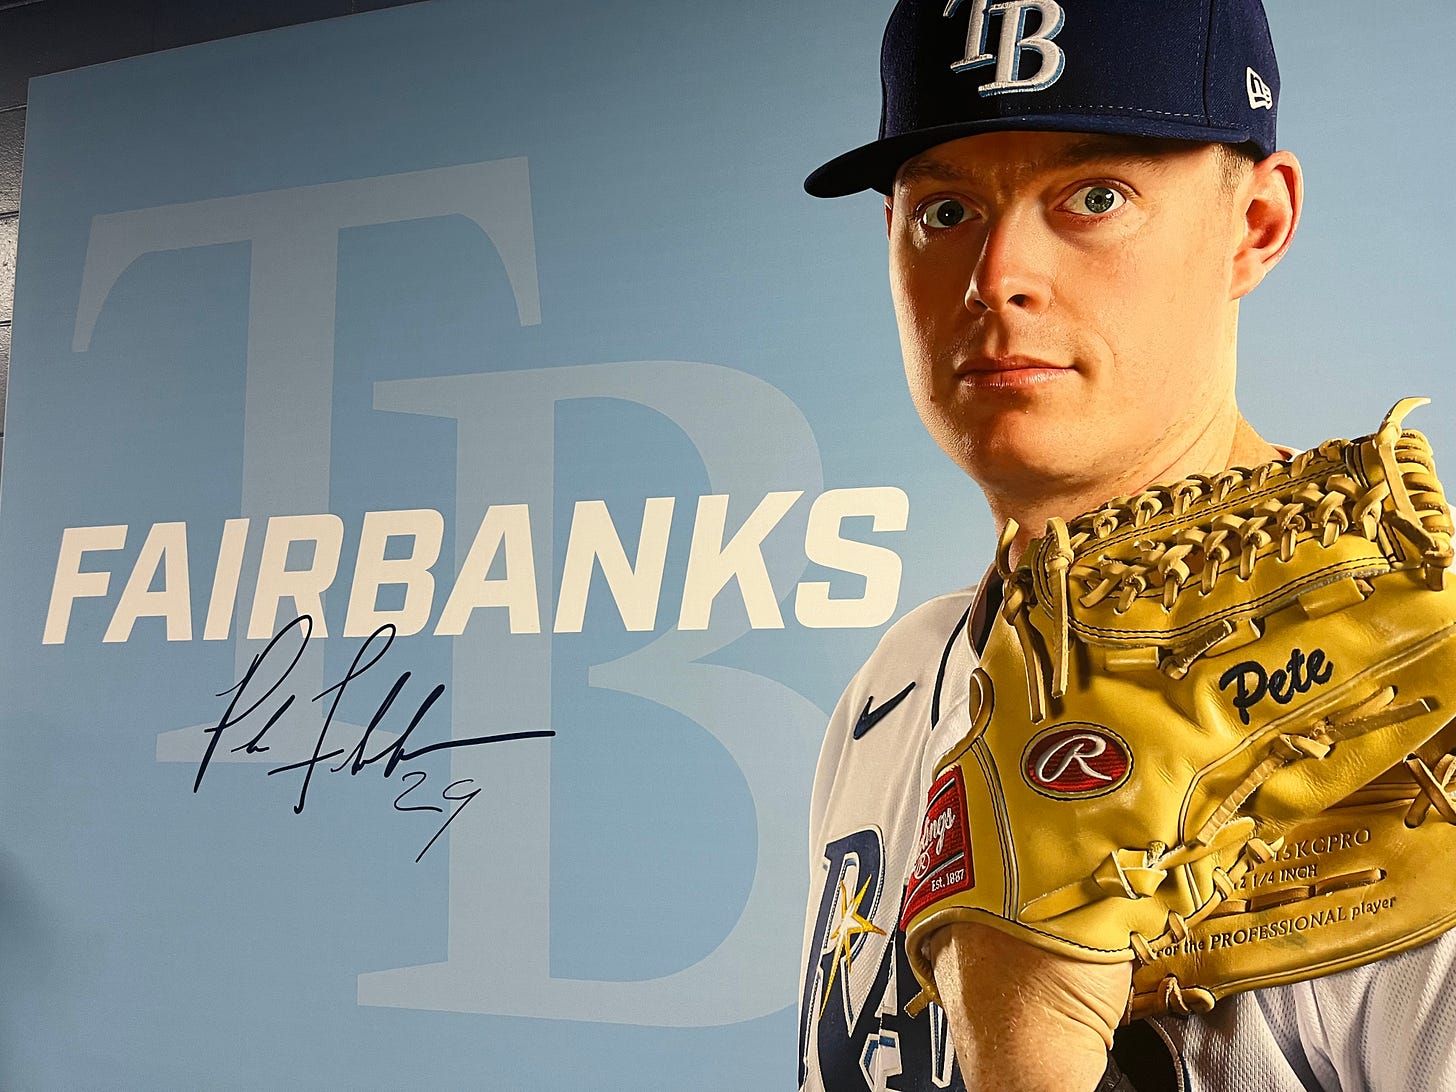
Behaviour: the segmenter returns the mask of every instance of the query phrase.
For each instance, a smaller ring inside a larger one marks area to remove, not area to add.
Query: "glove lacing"
[[[1381,533],[1381,513],[1415,551],[1411,566],[1420,568],[1428,586],[1438,590],[1453,559],[1452,518],[1440,492],[1428,443],[1420,434],[1399,429],[1406,413],[1429,400],[1409,397],[1392,408],[1374,437],[1382,478],[1364,489],[1351,474],[1359,445],[1335,438],[1288,460],[1191,477],[1114,501],[1069,523],[1052,516],[1038,550],[1051,589],[1044,607],[1050,616],[1051,649],[1044,649],[1028,614],[1038,601],[1030,563],[1011,569],[1009,551],[1020,526],[1009,518],[998,541],[996,567],[1007,588],[1000,613],[1016,632],[1026,667],[1029,707],[1034,724],[1046,719],[1049,700],[1064,696],[1069,664],[1071,582],[1085,588],[1076,603],[1089,609],[1115,594],[1114,612],[1125,613],[1139,597],[1153,594],[1168,612],[1187,587],[1208,596],[1236,557],[1238,580],[1249,580],[1260,557],[1275,556],[1287,563],[1299,541],[1316,538],[1327,549],[1343,534],[1357,534],[1374,542]],[[1169,541],[1133,540],[1138,553],[1130,559],[1090,555],[1098,546],[1142,529],[1160,515],[1177,521],[1196,504],[1229,505],[1197,525],[1180,528]],[[1179,678],[1193,661],[1233,633],[1235,625],[1225,620],[1159,659],[1158,667]],[[1370,585],[1358,579],[1351,594],[1369,595]],[[1288,482],[1311,476],[1290,495]],[[1246,487],[1233,502],[1228,499],[1239,487]]]

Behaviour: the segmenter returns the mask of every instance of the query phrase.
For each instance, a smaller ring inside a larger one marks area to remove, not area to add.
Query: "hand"
[[[1095,1089],[1104,1072],[1115,1029],[1122,1017],[1130,992],[1131,962],[1107,965],[1072,960],[1032,946],[990,926],[958,922],[932,933],[929,945],[936,986],[948,1017],[962,1076],[968,1088],[993,1088],[1007,1092],[1072,1092]]]

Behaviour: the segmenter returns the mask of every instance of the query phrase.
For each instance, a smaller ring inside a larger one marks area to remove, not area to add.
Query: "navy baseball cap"
[[[1263,156],[1275,151],[1279,74],[1262,0],[899,0],[890,18],[881,53],[882,109],[879,139],[833,159],[810,174],[803,185],[810,195],[833,198],[871,188],[888,195],[900,165],[936,144],[980,133],[1014,130],[1108,133],[1256,146]]]

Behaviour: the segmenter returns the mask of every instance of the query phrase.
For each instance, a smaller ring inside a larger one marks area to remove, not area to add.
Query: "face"
[[[887,211],[891,280],[910,392],[932,437],[990,493],[1011,497],[1101,490],[1104,498],[1138,489],[1176,467],[1189,445],[1236,416],[1233,392],[1237,297],[1252,286],[1240,286],[1235,257],[1246,234],[1246,219],[1221,151],[1209,146],[1060,133],[1000,133],[975,136],[935,147],[901,167]]]

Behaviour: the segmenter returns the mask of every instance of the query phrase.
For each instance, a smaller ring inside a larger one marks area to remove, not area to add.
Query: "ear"
[[[1236,199],[1243,211],[1243,234],[1234,256],[1231,290],[1233,299],[1239,299],[1251,292],[1281,259],[1292,241],[1302,212],[1304,192],[1302,168],[1294,155],[1287,151],[1278,151],[1253,166],[1237,193]]]

